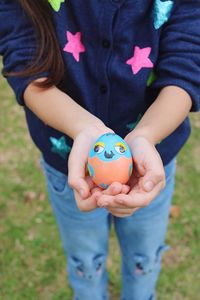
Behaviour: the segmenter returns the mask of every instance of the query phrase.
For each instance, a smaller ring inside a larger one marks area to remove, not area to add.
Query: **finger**
[[[120,217],[121,218],[130,217],[130,215],[122,215],[117,213],[113,213],[109,212],[115,217]]]
[[[91,190],[95,187],[97,187],[95,183],[93,182],[92,178],[88,175],[86,175],[85,179],[88,185],[90,190]]]
[[[74,189],[74,193],[77,205],[80,211],[85,212],[93,210],[97,208],[97,198],[100,192],[98,192],[98,191],[94,193],[89,197],[85,199],[81,198],[79,193],[75,190]]]
[[[97,205],[100,207],[105,207],[109,205],[112,200],[112,198],[115,196],[104,194],[103,193],[98,197],[97,201]]]
[[[110,184],[108,188],[102,191],[102,194],[107,195],[116,195],[120,193],[121,193],[122,189],[122,184],[118,182],[114,182]]]
[[[105,207],[109,205],[110,207],[114,207],[118,206],[123,207],[122,205],[116,205],[116,204],[113,197],[111,197],[120,194],[118,193],[123,193],[127,194],[130,190],[130,186],[126,185],[122,185],[122,184],[118,182],[115,182],[111,184],[107,189],[102,191],[102,193],[98,199],[97,204],[101,207]]]
[[[152,171],[150,171],[142,178],[141,183],[140,187],[141,186],[146,192],[149,192],[154,189],[154,187],[158,184],[162,183],[163,188],[165,184],[165,176],[164,172],[160,171],[161,172],[156,173]]]
[[[113,216],[118,217],[128,217],[132,216],[135,211],[133,210],[130,211],[130,210],[126,213],[121,212],[123,213],[116,211],[114,208],[113,210],[111,209],[109,210],[108,210]]]
[[[117,197],[119,195],[125,195],[123,194],[119,194],[114,196],[112,195],[106,195],[103,194],[99,195],[97,202],[97,205],[100,207],[107,207],[111,208],[120,207],[122,208],[126,205],[118,203],[115,201],[115,197]]]
[[[132,190],[129,194],[126,195],[122,194],[115,196],[115,201],[120,204],[131,208],[141,207],[145,207],[150,204],[151,201],[158,195],[162,188],[162,183],[158,184],[157,184],[152,191],[148,193],[146,192],[136,192]]]
[[[121,193],[126,194],[130,191],[130,186],[128,185],[124,185],[123,184]]]
[[[125,215],[132,215],[134,211],[138,209],[137,207],[137,209],[123,208],[108,208],[110,207],[106,208],[108,211],[113,213]]]
[[[102,192],[101,188],[97,187],[94,187],[93,189],[92,187],[91,194],[92,195],[97,192],[99,192],[98,194],[98,198],[96,195],[96,198],[97,202],[99,198],[102,194]]]
[[[108,188],[102,191],[103,194],[108,195],[114,195],[112,196],[119,194],[119,193],[123,193],[127,194],[130,190],[130,186],[128,185],[122,184],[118,182],[113,182]]]

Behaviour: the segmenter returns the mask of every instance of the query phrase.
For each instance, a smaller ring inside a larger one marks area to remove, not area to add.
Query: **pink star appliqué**
[[[125,62],[129,65],[131,65],[133,73],[133,74],[137,74],[141,69],[145,67],[146,68],[152,68],[153,66],[153,64],[149,58],[149,55],[151,51],[151,47],[141,48],[141,49],[137,46],[135,46],[134,51],[134,55],[129,59]]]
[[[67,31],[66,35],[67,37],[68,42],[65,46],[63,50],[67,52],[72,53],[72,54],[76,61],[79,61],[80,59],[80,54],[81,52],[85,52],[85,47],[81,42],[81,32],[78,32],[73,35],[71,32]]]

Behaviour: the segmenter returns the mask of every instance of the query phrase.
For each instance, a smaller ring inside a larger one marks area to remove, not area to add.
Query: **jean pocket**
[[[67,176],[59,171],[52,167],[44,161],[43,157],[40,162],[40,163],[42,167],[46,178],[47,184],[54,194],[61,195],[65,194],[66,191],[71,188],[68,185],[68,180]]]

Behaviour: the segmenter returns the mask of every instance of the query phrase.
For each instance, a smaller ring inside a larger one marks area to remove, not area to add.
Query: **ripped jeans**
[[[67,270],[69,280],[74,292],[74,300],[106,300],[110,299],[107,289],[108,275],[106,268],[106,261],[108,249],[108,241],[111,222],[113,222],[120,246],[122,258],[122,283],[121,300],[154,300],[156,283],[161,269],[161,260],[162,252],[167,248],[164,243],[168,221],[169,211],[174,188],[174,182],[176,166],[176,160],[174,159],[165,167],[166,179],[166,187],[148,206],[139,210],[130,217],[122,218],[111,216],[105,208],[99,208],[91,212],[82,212],[77,208],[74,196],[73,191],[67,183],[67,177],[49,165],[42,159],[41,162],[47,181],[47,186],[52,208],[56,218],[63,246],[67,259]]]

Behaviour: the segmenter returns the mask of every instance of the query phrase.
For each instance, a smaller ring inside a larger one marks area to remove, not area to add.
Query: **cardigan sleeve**
[[[192,106],[191,111],[198,111],[200,108],[200,0],[180,0],[169,20],[164,26],[162,30],[160,43],[159,58],[156,67],[156,73],[157,77],[152,86],[159,89],[169,85],[179,86],[188,92],[192,100]]]
[[[34,56],[37,44],[35,32],[33,26],[30,21],[27,17],[19,4],[17,0],[0,0],[0,55],[3,56],[3,70],[10,72],[20,71],[26,68],[26,66],[30,63]],[[44,72],[33,76],[24,77],[10,76],[6,77],[9,84],[12,88],[15,94],[17,102],[21,105],[24,105],[24,101],[23,96],[25,90],[28,84],[35,79],[48,76],[48,72]]]

